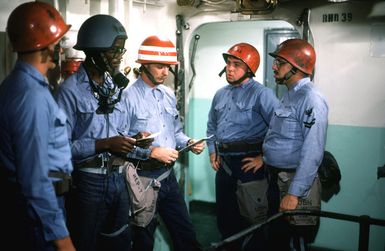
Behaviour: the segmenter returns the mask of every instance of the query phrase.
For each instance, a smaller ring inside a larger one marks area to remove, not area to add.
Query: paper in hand
[[[136,140],[136,142],[151,141],[153,141],[155,137],[156,137],[161,133],[159,132],[151,134],[149,136],[142,138]]]
[[[209,137],[203,138],[196,141],[184,147],[179,150],[179,154],[182,153],[186,152],[190,150],[191,150],[192,147],[200,143],[201,143],[206,140],[211,138],[215,135],[210,135]]]

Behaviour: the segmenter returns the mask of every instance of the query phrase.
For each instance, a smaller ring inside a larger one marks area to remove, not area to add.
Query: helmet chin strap
[[[100,54],[100,56],[103,61],[108,74],[110,75],[114,83],[115,84],[120,88],[126,88],[129,82],[129,79],[124,76],[118,69],[113,68],[110,62],[104,54],[102,51]]]
[[[115,72],[115,70],[110,63],[106,57],[103,52],[100,52],[100,56],[104,64],[104,66],[106,70],[107,71],[111,74],[109,75],[113,75]]]
[[[60,59],[60,51],[61,47],[59,42],[58,44],[56,44],[53,51],[52,58],[53,62],[57,65],[59,65],[60,61],[59,63]]]
[[[156,85],[156,86],[161,84],[164,82],[157,82],[154,77],[148,69],[143,65],[141,65],[139,69],[139,72],[144,72],[147,76],[150,81],[155,85]],[[173,70],[171,66],[169,66],[169,70],[175,77],[176,75],[176,74],[174,70]]]
[[[287,81],[294,75],[295,75],[298,70],[297,68],[293,67],[292,68],[290,71],[285,74],[283,78],[276,78],[275,83],[276,81],[276,83],[281,85],[286,84]]]
[[[247,72],[239,79],[235,81],[231,81],[231,82],[227,80],[228,83],[232,85],[237,85],[241,84],[244,80],[248,78],[252,78],[254,75],[249,71]],[[219,74],[220,78],[226,71],[226,67],[224,67],[222,71]]]
[[[226,71],[226,66],[225,66],[222,71],[218,74],[220,78],[221,76],[222,78],[222,76]]]
[[[227,80],[228,83],[232,85],[237,85],[241,84],[244,80],[248,78],[252,78],[253,76],[254,75],[249,72],[248,72],[246,73],[239,79],[235,81],[229,81]]]
[[[156,81],[154,77],[146,67],[142,65],[139,69],[140,72],[144,72],[147,76],[150,81],[156,86],[162,84],[162,83]]]
[[[106,66],[103,61],[103,60],[100,55],[93,55],[90,57],[90,61],[94,67],[98,72],[101,75],[103,75],[107,70]],[[87,58],[86,59],[87,61]]]

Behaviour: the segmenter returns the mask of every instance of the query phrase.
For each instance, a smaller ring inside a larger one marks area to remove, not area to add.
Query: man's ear
[[[47,63],[49,59],[50,62],[52,59],[53,52],[53,48],[51,49],[48,48],[50,47],[46,47],[42,49],[40,49],[40,54],[42,59],[41,63]]]

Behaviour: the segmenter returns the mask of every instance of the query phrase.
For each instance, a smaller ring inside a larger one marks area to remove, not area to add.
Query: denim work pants
[[[160,216],[165,224],[172,240],[173,244],[173,251],[189,251],[202,250],[196,239],[196,235],[183,197],[179,190],[179,186],[173,170],[168,177],[161,181],[161,187],[159,191],[156,211]],[[155,217],[146,228],[133,226],[134,236],[133,234],[134,242],[134,251],[152,251],[154,246],[154,234],[159,221]],[[139,175],[153,178],[157,178],[162,173],[166,171],[166,168],[162,168],[152,171],[138,171]]]
[[[221,159],[221,165],[216,174],[215,180],[216,190],[217,220],[218,229],[223,239],[225,239],[241,231],[250,225],[241,216],[236,194],[237,188],[237,182],[241,181],[242,183],[265,178],[265,171],[262,169],[258,170],[255,174],[251,171],[244,173],[241,169],[242,164],[242,159],[250,156],[254,157],[258,154],[246,155],[227,156]],[[262,231],[257,231],[247,246],[242,238],[229,244],[226,250],[265,250],[265,239]],[[232,174],[230,175],[223,169],[223,161],[226,161],[227,167],[231,170]]]
[[[88,251],[92,250],[99,251],[117,251],[121,250],[130,251],[132,244],[130,222],[130,201],[125,179],[124,174],[116,171],[109,174],[96,174],[79,171],[73,173],[74,188],[71,192],[67,202],[69,227],[72,238],[77,251]]]

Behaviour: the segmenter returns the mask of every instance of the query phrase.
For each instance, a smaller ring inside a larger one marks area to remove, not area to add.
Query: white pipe
[[[124,20],[125,20],[124,9],[124,0],[109,0],[109,13],[110,15],[115,17],[116,18],[123,24],[125,23]]]
[[[55,9],[59,11],[59,4],[58,0],[53,0],[53,6]]]
[[[137,50],[138,49],[136,49],[138,45],[136,45],[134,39],[131,37],[134,31],[133,28],[133,24],[132,19],[133,21],[133,16],[132,14],[134,9],[133,4],[133,0],[128,0],[128,7],[126,13],[126,29],[128,36],[128,38],[126,42],[126,49],[130,52],[126,54],[124,58],[124,64],[129,66],[132,68],[134,67],[135,61],[134,63],[135,56],[132,56],[136,54],[130,53]],[[133,71],[131,71],[130,76],[134,75],[133,74]]]
[[[114,17],[118,19],[126,29],[127,34],[129,34],[126,23],[125,16],[125,11],[124,0],[109,0],[109,7],[108,5],[109,10],[109,14]],[[127,58],[125,55],[123,58],[123,62],[120,66],[124,68],[127,64]],[[130,13],[128,13],[128,18],[130,17]]]

